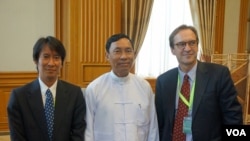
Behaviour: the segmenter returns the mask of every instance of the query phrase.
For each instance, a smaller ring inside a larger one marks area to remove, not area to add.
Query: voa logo
[[[226,129],[227,135],[230,136],[246,136],[246,133],[244,129]]]

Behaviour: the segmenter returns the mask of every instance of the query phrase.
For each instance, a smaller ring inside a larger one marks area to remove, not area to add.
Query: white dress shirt
[[[42,81],[40,77],[38,78],[39,82],[42,96],[42,100],[45,107],[46,94],[45,94],[48,88],[49,89],[50,89],[51,92],[53,97],[54,103],[55,104],[56,91],[57,83],[58,80],[56,80],[56,81],[50,88]]]

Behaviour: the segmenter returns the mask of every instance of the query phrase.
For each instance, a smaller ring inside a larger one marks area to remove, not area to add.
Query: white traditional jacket
[[[155,109],[154,99],[154,95],[150,86],[147,81],[134,75],[130,73],[127,77],[117,77],[111,70],[111,72],[104,74],[89,84],[86,90],[86,95],[87,113],[86,117],[87,123],[87,128],[85,132],[85,141],[159,141],[158,125]]]

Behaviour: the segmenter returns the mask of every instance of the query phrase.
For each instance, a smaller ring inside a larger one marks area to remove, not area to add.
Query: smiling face
[[[37,67],[39,74],[40,79],[48,86],[51,86],[57,79],[60,72],[60,70],[62,67],[62,60],[60,55],[55,51],[50,49],[48,45],[49,44],[44,44],[42,49],[39,55],[38,61],[35,61],[35,63],[37,66]]]
[[[180,69],[184,72],[188,72],[195,64],[197,60],[198,44],[197,38],[193,31],[189,29],[182,29],[184,30],[180,30],[174,37],[174,47],[172,48],[171,49],[172,52],[176,57],[179,63],[180,67]]]
[[[107,59],[110,63],[112,67],[113,72],[119,77],[124,77],[128,75],[131,68],[134,62],[134,51],[131,43],[128,39],[124,38],[122,38],[116,41],[111,43],[109,50],[109,52],[106,52],[106,57]]]

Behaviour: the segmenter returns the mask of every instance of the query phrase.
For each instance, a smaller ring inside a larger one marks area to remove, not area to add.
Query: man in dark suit
[[[237,99],[237,93],[228,68],[224,66],[216,64],[200,62],[197,59],[198,46],[199,40],[197,32],[195,28],[191,26],[181,25],[172,32],[169,38],[170,45],[172,53],[175,55],[179,63],[178,67],[170,70],[162,74],[157,78],[156,87],[156,109],[158,118],[159,132],[161,141],[176,141],[179,137],[183,136],[182,141],[220,141],[222,138],[222,129],[223,125],[236,125],[243,124],[242,113],[242,108]],[[176,126],[178,125],[177,121],[178,109],[180,109],[179,102],[186,106],[188,112],[186,113],[184,118],[182,117],[180,121],[180,126],[181,130],[179,134],[177,134]],[[184,80],[183,76],[187,74],[189,87],[189,98],[185,99],[181,91],[182,83]]]
[[[56,38],[49,36],[48,37],[39,39],[34,46],[33,51],[33,59],[36,65],[38,72],[38,78],[32,82],[12,91],[9,102],[7,107],[11,140],[15,141],[84,141],[84,131],[86,127],[85,115],[86,111],[85,100],[80,87],[58,79],[58,76],[62,67],[66,54],[63,44]],[[45,113],[45,106],[47,102],[46,98],[48,97],[46,91],[50,89],[50,96],[52,93],[53,100],[51,100],[52,104],[51,108],[53,109],[50,118],[52,122],[48,122],[48,117]],[[51,126],[50,130],[47,129]],[[49,133],[53,133],[50,136]]]

